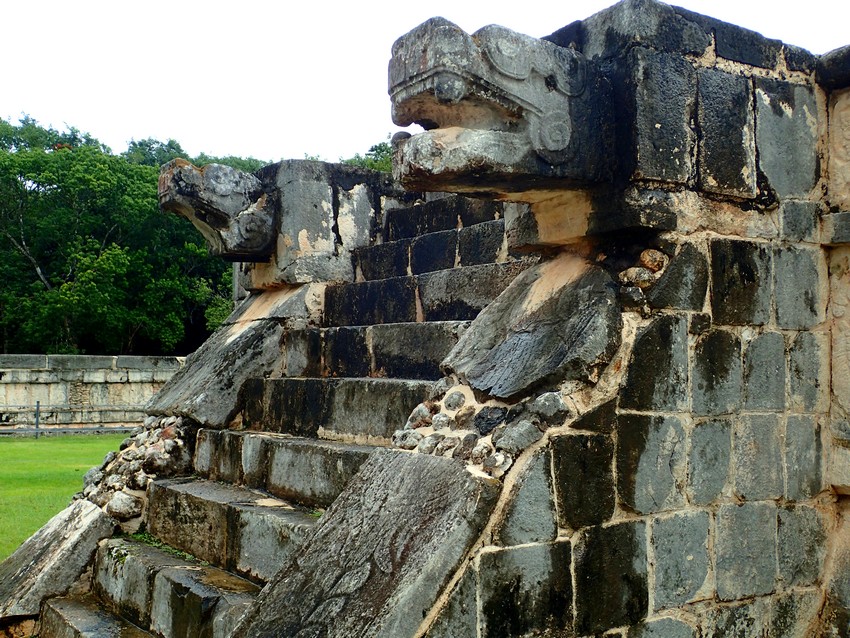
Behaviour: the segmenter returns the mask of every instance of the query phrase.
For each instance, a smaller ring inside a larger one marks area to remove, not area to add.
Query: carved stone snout
[[[260,180],[253,175],[228,166],[213,164],[198,168],[183,159],[176,159],[163,166],[159,177],[158,192],[160,205],[163,210],[173,212],[187,218],[205,237],[211,253],[232,261],[255,262],[268,260],[274,251],[275,208],[273,197],[266,193]]]
[[[462,186],[473,173],[479,188],[483,181],[515,183],[528,178],[567,177],[586,182],[599,179],[599,166],[588,167],[587,153],[602,132],[587,129],[597,123],[601,114],[588,112],[597,107],[598,84],[588,61],[578,52],[495,25],[486,26],[471,35],[443,18],[432,18],[395,42],[389,69],[389,90],[393,105],[393,121],[399,125],[420,124],[427,132],[397,142],[397,174],[408,187],[428,185],[421,180],[436,177],[442,186],[453,182]]]

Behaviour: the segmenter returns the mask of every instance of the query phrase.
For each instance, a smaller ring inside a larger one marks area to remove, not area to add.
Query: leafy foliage
[[[173,139],[164,144],[150,139],[132,143],[127,152],[118,157],[88,135],[72,129],[64,133],[42,127],[26,116],[17,127],[0,119],[0,277],[0,352],[176,354],[191,352],[209,335],[208,311],[216,321],[230,305],[230,265],[208,255],[202,238],[186,220],[158,211],[157,188],[159,162],[183,151]]]
[[[357,153],[352,158],[341,160],[343,163],[384,172],[392,172],[392,148],[390,142],[381,142],[374,145],[363,155]]]

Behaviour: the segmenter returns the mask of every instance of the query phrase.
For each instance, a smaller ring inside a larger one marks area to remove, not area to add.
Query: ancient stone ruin
[[[395,122],[422,124],[424,133],[394,139],[394,176],[312,161],[286,161],[248,175],[220,166],[165,165],[159,182],[162,207],[190,218],[221,257],[239,262],[248,299],[148,404],[144,426],[86,477],[84,493],[0,566],[0,617],[6,636],[138,636],[443,638],[521,636],[680,638],[742,637],[801,638],[850,635],[850,356],[846,308],[850,303],[850,48],[820,57],[723,22],[651,0],[627,0],[540,40],[491,25],[471,35],[444,19],[432,19],[396,41],[389,68]]]

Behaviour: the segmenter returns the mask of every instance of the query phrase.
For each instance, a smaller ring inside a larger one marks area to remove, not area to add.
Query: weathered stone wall
[[[32,428],[35,424],[36,403],[40,402],[40,427],[85,427],[119,425],[138,425],[145,417],[144,405],[183,365],[182,357],[39,355],[0,355],[0,428]]]

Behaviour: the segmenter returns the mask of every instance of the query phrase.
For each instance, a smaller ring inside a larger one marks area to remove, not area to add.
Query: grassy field
[[[82,477],[92,466],[99,465],[110,450],[116,450],[126,434],[76,435],[42,437],[37,440],[33,438],[0,438],[0,560],[4,559],[16,549],[18,545],[68,504],[73,494],[82,489]]]

